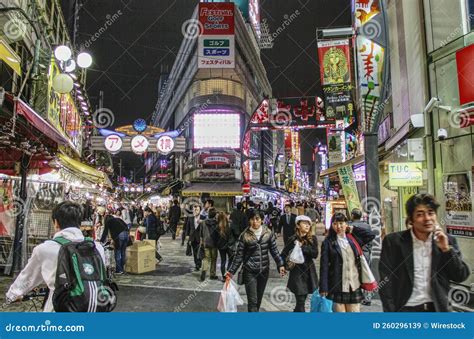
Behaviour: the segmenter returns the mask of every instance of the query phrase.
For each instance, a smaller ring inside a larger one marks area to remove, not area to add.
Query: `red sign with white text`
[[[458,78],[459,93],[460,103],[462,105],[474,102],[474,81],[473,83],[474,75],[474,44],[459,50],[456,54],[456,58]]]
[[[202,26],[202,35],[234,35],[234,3],[199,3],[199,21]]]

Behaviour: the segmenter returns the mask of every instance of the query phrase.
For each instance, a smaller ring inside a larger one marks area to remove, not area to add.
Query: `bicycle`
[[[24,303],[22,309],[18,312],[42,312],[49,295],[49,289],[46,287],[37,287],[27,294],[21,298],[17,300],[7,300],[3,305],[3,309],[10,307],[15,304],[20,305],[20,303],[31,302],[28,310]]]

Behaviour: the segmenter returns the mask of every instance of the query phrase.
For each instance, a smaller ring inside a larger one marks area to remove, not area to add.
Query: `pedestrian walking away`
[[[450,281],[460,283],[466,280],[470,274],[470,268],[463,260],[456,239],[442,230],[437,219],[437,211],[440,205],[434,196],[427,194],[416,194],[408,199],[406,203],[407,222],[408,230],[389,234],[383,239],[381,256],[379,264],[380,281],[384,281],[387,283],[379,290],[384,312],[447,312],[452,310],[449,298],[449,292],[451,288]]]
[[[228,222],[227,215],[223,212],[219,212],[217,219],[218,226],[217,239],[217,243],[216,243],[219,253],[220,259],[220,268],[222,276],[222,280],[225,281],[225,274],[227,271],[227,265],[231,260],[233,253],[234,243],[235,241]]]
[[[211,207],[208,211],[208,215],[206,220],[201,221],[200,232],[200,242],[204,249],[204,258],[203,262],[201,275],[200,280],[203,281],[206,279],[206,275],[209,270],[210,275],[210,279],[217,280],[218,278],[216,274],[217,256],[217,241],[218,233],[216,216],[217,218],[217,212],[215,208]]]
[[[269,255],[271,254],[277,266],[280,275],[284,276],[286,272],[284,266],[283,261],[278,251],[275,234],[266,227],[262,226],[263,214],[259,211],[253,209],[248,213],[250,225],[239,238],[236,253],[232,261],[230,269],[226,274],[226,279],[232,279],[242,265],[243,269],[243,279],[247,296],[248,312],[259,312],[269,275],[270,263]]]
[[[312,234],[311,229],[311,219],[307,216],[301,215],[296,218],[296,234],[289,238],[289,242],[282,251],[281,255],[285,265],[285,269],[290,272],[287,286],[290,291],[295,294],[296,300],[296,304],[294,312],[305,312],[305,304],[308,294],[314,293],[318,287],[318,278],[315,265],[313,260],[317,258],[318,254],[318,248],[317,237]],[[301,250],[304,260],[302,263],[295,263],[291,261],[292,253],[296,249]]]
[[[180,220],[181,214],[181,208],[180,208],[178,200],[175,199],[173,202],[173,206],[170,208],[168,216],[169,222],[169,226],[173,241],[174,240],[176,239],[177,226]]]

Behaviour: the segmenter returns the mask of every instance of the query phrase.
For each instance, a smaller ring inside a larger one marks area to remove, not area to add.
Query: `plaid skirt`
[[[364,298],[361,289],[356,289],[358,290],[347,292],[340,292],[331,294],[327,297],[330,299],[335,303],[344,304],[359,304]]]

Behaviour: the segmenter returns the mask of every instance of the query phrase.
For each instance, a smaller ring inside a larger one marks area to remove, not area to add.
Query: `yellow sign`
[[[48,76],[48,102],[47,119],[56,129],[68,139],[70,140],[76,151],[80,154],[82,150],[82,120],[72,97],[70,93],[64,94],[57,93],[53,88],[52,83],[55,76],[61,72],[53,57],[52,59]]]
[[[423,186],[423,177],[422,162],[410,162],[408,163],[389,163],[389,185],[392,187],[408,187]]]
[[[5,41],[1,40],[0,41],[0,59],[8,65],[20,76],[22,75],[21,68],[21,59],[11,48]]]
[[[401,211],[402,219],[403,221],[406,217],[406,210],[405,206],[408,199],[414,195],[419,193],[419,191],[418,187],[402,187],[398,190],[401,192],[401,207],[402,205]]]

